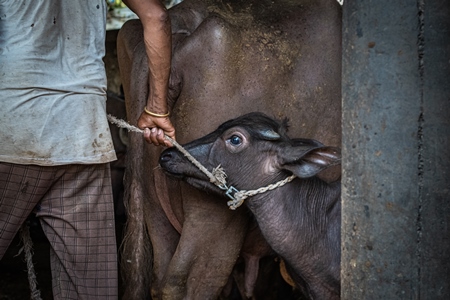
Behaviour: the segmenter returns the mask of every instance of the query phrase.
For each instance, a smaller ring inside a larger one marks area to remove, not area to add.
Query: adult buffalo
[[[173,122],[177,130],[177,140],[182,143],[198,138],[211,131],[224,121],[251,111],[260,111],[276,117],[290,119],[292,135],[318,139],[328,145],[340,147],[341,89],[341,8],[335,0],[274,0],[186,0],[170,10],[172,26],[173,52],[169,99]],[[123,247],[122,268],[125,279],[125,299],[144,299],[151,289],[153,299],[208,299],[217,298],[226,284],[241,250],[248,230],[248,223],[244,210],[230,211],[219,201],[214,201],[215,196],[206,194],[186,184],[167,178],[157,166],[162,148],[146,144],[140,134],[129,134],[128,162],[125,177],[125,199],[128,215],[128,220]],[[126,101],[128,121],[135,123],[143,109],[148,94],[147,65],[140,22],[132,21],[124,25],[118,35],[118,57]]]

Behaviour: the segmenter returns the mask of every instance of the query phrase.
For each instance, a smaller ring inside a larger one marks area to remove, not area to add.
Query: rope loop
[[[237,191],[234,195],[234,197],[229,197],[233,199],[232,200],[227,202],[227,204],[231,210],[234,210],[243,204],[245,199],[252,196],[271,190],[273,190],[286,184],[290,182],[297,177],[294,175],[292,175],[280,181],[273,184],[269,184],[268,186],[259,188],[255,190],[251,190],[247,191],[248,190]]]

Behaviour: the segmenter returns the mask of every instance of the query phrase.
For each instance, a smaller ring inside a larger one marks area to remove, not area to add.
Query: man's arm
[[[166,9],[160,0],[124,0],[125,4],[136,13],[142,22],[145,46],[148,59],[149,71],[149,95],[147,101],[146,106],[138,120],[138,127],[144,130],[144,138],[150,143],[157,145],[161,144],[171,146],[170,142],[164,139],[164,133],[175,140],[175,130],[168,116],[165,116],[169,113],[167,102],[168,86],[171,64],[171,28],[170,19]]]

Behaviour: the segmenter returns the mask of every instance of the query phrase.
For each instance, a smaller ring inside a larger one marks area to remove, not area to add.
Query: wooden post
[[[450,299],[450,72],[450,5],[448,0],[415,1],[361,0],[344,2],[343,10],[343,122],[342,265],[341,278],[343,299]]]

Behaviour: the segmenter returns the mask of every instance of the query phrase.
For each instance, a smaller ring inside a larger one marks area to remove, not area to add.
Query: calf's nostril
[[[172,158],[172,154],[170,153],[163,153],[160,158],[160,162],[162,162],[162,163],[170,161]]]

